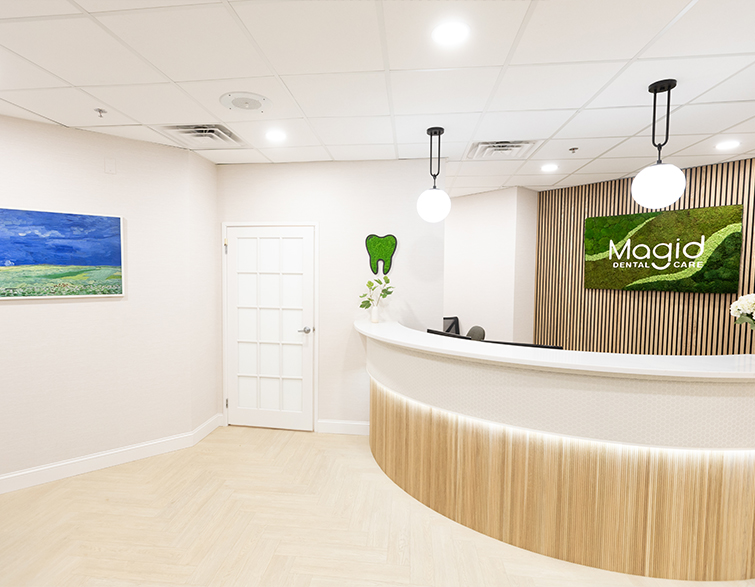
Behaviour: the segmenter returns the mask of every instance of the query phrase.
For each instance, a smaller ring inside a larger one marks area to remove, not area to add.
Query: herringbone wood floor
[[[698,584],[626,576],[557,561],[504,544],[452,522],[413,500],[386,477],[371,458],[367,438],[236,427],[219,428],[195,447],[0,496],[0,586],[103,587],[160,586],[244,586],[338,587],[417,586],[573,587],[596,586],[669,587]],[[727,586],[753,586],[755,582],[736,582]]]

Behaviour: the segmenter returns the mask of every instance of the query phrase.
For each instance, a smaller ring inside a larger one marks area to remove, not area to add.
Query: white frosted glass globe
[[[632,181],[631,192],[633,199],[640,205],[649,209],[657,209],[669,206],[678,200],[684,193],[686,186],[686,179],[684,173],[677,167],[672,164],[665,164],[661,163],[649,166],[641,171]]]
[[[450,198],[446,192],[440,189],[432,188],[423,192],[419,197],[417,201],[417,210],[421,218],[427,222],[432,223],[440,222],[445,219],[450,211],[451,205]]]

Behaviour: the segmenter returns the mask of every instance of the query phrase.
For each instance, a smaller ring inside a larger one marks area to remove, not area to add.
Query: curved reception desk
[[[500,345],[438,336],[408,329],[396,323],[358,322],[354,326],[366,339],[367,367],[371,380],[370,446],[377,463],[394,482],[427,506],[464,525],[518,547],[571,562],[631,574],[682,580],[738,580],[755,578],[755,356],[657,356],[605,354]]]

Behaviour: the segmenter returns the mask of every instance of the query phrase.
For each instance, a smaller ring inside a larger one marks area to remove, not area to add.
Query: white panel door
[[[229,424],[313,431],[314,382],[314,227],[310,226],[227,227],[226,290],[225,378]]]

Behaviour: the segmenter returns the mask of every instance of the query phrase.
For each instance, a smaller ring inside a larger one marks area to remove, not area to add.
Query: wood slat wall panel
[[[670,210],[739,204],[744,206],[742,253],[740,267],[740,286],[738,294],[701,294],[674,292],[595,290],[584,289],[584,221],[586,217],[628,214],[646,211],[633,201],[630,194],[631,180],[626,179],[548,191],[539,193],[534,339],[537,344],[560,345],[569,350],[624,353],[684,355],[749,354],[755,352],[755,335],[746,325],[736,325],[729,313],[730,304],[740,295],[755,292],[755,265],[753,261],[755,234],[755,188],[754,159],[749,159],[684,170],[688,183],[685,195]]]
[[[371,378],[370,444],[374,457],[384,472],[410,495],[441,514],[471,528],[515,546],[563,560],[619,572],[669,579],[727,581],[755,578],[755,457],[752,451],[715,451],[667,449],[614,444],[538,433],[474,419],[416,402],[391,391]]]

